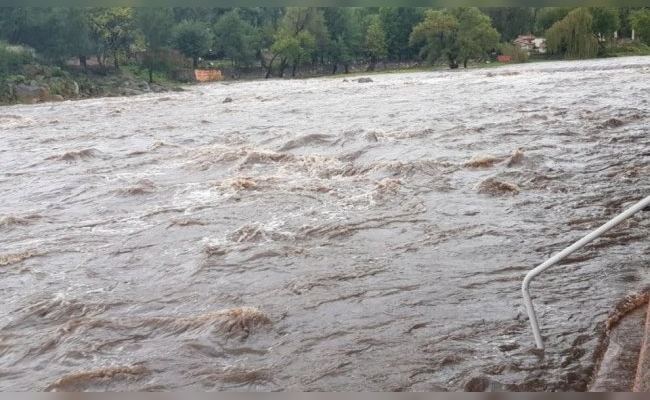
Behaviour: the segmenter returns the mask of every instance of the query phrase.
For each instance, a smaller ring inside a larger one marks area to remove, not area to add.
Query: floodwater
[[[650,220],[645,210],[533,281],[532,290],[547,350],[536,351],[520,293],[521,279],[530,269],[650,193],[650,111],[650,57],[570,62],[550,62],[485,69],[372,75],[373,82],[359,83],[348,77],[207,84],[191,87],[186,92],[2,107],[0,111],[0,390],[248,390],[253,391],[586,390],[602,348],[604,322],[625,295],[644,289],[650,280],[648,268]]]

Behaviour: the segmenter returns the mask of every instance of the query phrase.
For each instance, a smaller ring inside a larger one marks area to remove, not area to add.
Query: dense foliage
[[[630,38],[633,28],[639,40],[650,44],[650,10],[640,7],[633,8],[501,7],[496,8],[334,7],[149,8],[107,7],[72,8],[40,7],[36,8],[0,8],[1,74],[7,74],[16,64],[37,57],[41,62],[61,65],[75,59],[85,68],[90,59],[101,67],[119,69],[123,63],[136,63],[148,71],[150,81],[156,72],[181,67],[175,64],[185,56],[195,68],[205,61],[220,67],[240,69],[257,66],[267,71],[266,76],[283,76],[289,68],[293,77],[301,68],[326,67],[335,73],[340,66],[347,72],[352,65],[364,64],[371,70],[380,62],[443,62],[453,69],[472,61],[488,60],[506,51],[513,61],[527,59],[527,55],[509,45],[521,34],[533,34],[546,37],[550,56],[584,58],[606,53],[606,46],[622,48],[615,38]]]

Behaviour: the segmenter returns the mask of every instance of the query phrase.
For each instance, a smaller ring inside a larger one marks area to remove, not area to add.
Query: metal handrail
[[[540,332],[538,322],[534,308],[529,292],[529,285],[533,278],[548,268],[552,266],[572,253],[597,238],[637,212],[650,205],[650,196],[648,196],[587,235],[581,239],[527,273],[522,283],[522,289],[524,300],[531,325],[536,345],[538,349],[544,349],[543,341]]]

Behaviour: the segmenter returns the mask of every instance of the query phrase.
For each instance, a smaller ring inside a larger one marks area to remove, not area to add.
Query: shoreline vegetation
[[[368,7],[335,8],[331,7],[169,8],[141,8],[117,7],[109,8],[0,8],[0,105],[35,103],[100,97],[129,96],[154,92],[182,91],[184,87],[196,83],[190,78],[197,69],[218,70],[223,82],[271,79],[303,79],[328,76],[351,80],[356,77],[384,73],[490,68],[516,63],[628,56],[650,55],[650,8],[579,7],[426,8]],[[532,48],[518,40],[523,37],[536,42]]]

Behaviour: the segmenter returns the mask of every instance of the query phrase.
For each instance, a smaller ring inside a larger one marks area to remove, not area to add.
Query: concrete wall
[[[193,70],[189,69],[185,69],[181,70],[177,70],[173,71],[173,79],[184,82],[210,82],[219,81],[223,79],[221,71],[222,70],[202,69]]]
[[[195,80],[199,82],[210,82],[219,81],[223,79],[222,75],[221,70],[204,69],[198,69],[194,70]]]

